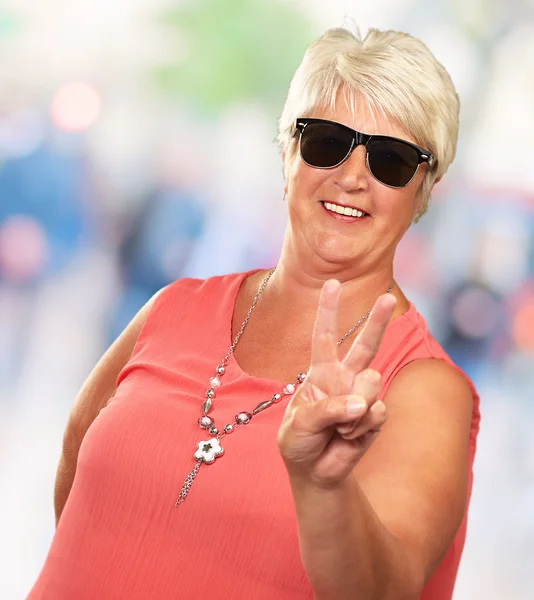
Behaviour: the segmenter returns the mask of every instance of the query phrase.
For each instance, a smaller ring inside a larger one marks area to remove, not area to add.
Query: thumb
[[[294,407],[299,406],[302,404],[316,403],[323,402],[328,400],[328,396],[320,387],[315,384],[308,378],[300,387],[292,397],[290,403]]]
[[[317,401],[308,401],[293,407],[292,427],[296,429],[308,433],[318,433],[323,430],[336,424],[351,423],[359,420],[367,410],[367,406],[365,400],[362,396],[352,394],[330,398],[326,397]],[[320,391],[321,396],[325,393]]]

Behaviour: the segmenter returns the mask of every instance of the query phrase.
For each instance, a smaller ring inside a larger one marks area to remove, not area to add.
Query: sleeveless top
[[[209,379],[231,345],[231,325],[236,295],[248,272],[201,280],[183,279],[169,285],[156,299],[137,340],[132,357],[119,375],[117,390],[87,431],[80,449],[74,482],[43,568],[28,598],[32,600],[163,600],[215,598],[219,600],[311,600],[314,596],[300,559],[295,511],[287,475],[277,445],[277,434],[286,403],[275,404],[220,441],[226,452],[211,465],[202,465],[187,500],[179,506],[174,506],[185,478],[196,462],[193,456],[199,441],[211,438],[197,424]],[[383,374],[383,396],[396,373],[412,360],[433,357],[453,364],[428,331],[424,321],[412,304],[407,312],[389,323],[381,348],[372,366]],[[252,408],[283,388],[284,383],[250,376],[241,370],[232,354],[214,403],[213,415],[219,428],[233,421],[237,412]],[[466,533],[465,517],[449,551],[421,595],[422,600],[450,600]],[[473,461],[479,422],[478,397],[473,387],[474,407],[470,438],[469,487],[471,491]]]

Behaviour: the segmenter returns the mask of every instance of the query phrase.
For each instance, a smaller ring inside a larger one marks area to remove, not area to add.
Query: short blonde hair
[[[445,173],[455,157],[459,122],[459,99],[449,74],[423,42],[405,33],[370,29],[365,38],[344,28],[336,28],[329,30],[309,46],[292,79],[279,123],[278,141],[287,158],[293,158],[296,150],[295,123],[297,118],[310,116],[317,107],[333,108],[339,92],[343,87],[348,106],[355,112],[357,95],[361,95],[373,112],[377,110],[388,118],[396,120],[418,145],[432,152],[437,159],[437,165],[426,174],[418,194],[414,219],[415,223],[426,211],[434,182]]]

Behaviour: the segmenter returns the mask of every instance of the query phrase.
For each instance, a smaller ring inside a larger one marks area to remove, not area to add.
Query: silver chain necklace
[[[216,374],[209,381],[210,386],[206,393],[206,398],[202,405],[202,416],[197,420],[200,428],[208,431],[212,438],[198,442],[197,449],[193,456],[196,460],[196,464],[187,476],[181,489],[176,503],[176,507],[184,502],[192,486],[194,480],[202,464],[212,464],[219,457],[223,455],[224,451],[220,444],[220,440],[225,436],[233,432],[236,426],[249,424],[253,417],[274,404],[279,403],[284,396],[291,396],[306,377],[307,371],[299,373],[294,383],[287,383],[279,393],[275,393],[271,398],[260,403],[250,412],[242,411],[237,414],[234,421],[225,425],[221,431],[216,427],[214,419],[207,415],[212,407],[216,394],[215,390],[221,386],[221,378],[224,374],[230,357],[234,351],[248,323],[252,313],[258,301],[275,270],[273,267],[264,279],[257,292],[238,332],[226,355],[221,361],[220,365],[216,367]],[[371,308],[337,343],[338,347],[366,321],[371,313]],[[386,292],[390,293],[393,287],[393,282]]]

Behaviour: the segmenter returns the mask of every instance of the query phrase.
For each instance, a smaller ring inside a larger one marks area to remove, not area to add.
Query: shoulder
[[[400,370],[392,381],[389,389],[394,390],[400,387],[404,387],[428,389],[436,387],[447,391],[452,391],[471,396],[472,392],[466,376],[457,366],[450,362],[442,359],[442,357],[430,356],[426,358],[420,358],[408,363]]]
[[[155,313],[179,310],[180,313],[184,313],[191,309],[199,309],[210,310],[213,305],[233,305],[237,299],[238,303],[243,297],[253,297],[265,273],[263,269],[254,269],[254,270],[213,276],[205,279],[195,278],[183,278],[170,283],[157,294],[153,304],[151,316]]]
[[[431,411],[437,415],[449,415],[455,419],[460,418],[470,423],[470,441],[474,447],[479,428],[480,418],[478,393],[472,381],[450,357],[431,333],[424,318],[411,303],[409,311],[390,324],[377,360],[377,369],[382,373],[383,381],[381,396],[387,405],[390,414],[396,411],[408,411],[415,406],[419,406],[419,411]]]
[[[471,383],[462,371],[454,365],[442,359],[430,357],[415,360],[405,365],[396,375],[391,382],[385,396],[385,401],[389,404],[407,401],[411,404],[416,403],[422,406],[443,403],[443,410],[451,413],[455,412],[464,415],[464,418],[470,421],[473,409],[474,399],[474,389]]]
[[[379,352],[376,358],[375,366],[383,375],[383,393],[387,392],[395,381],[395,387],[405,384],[407,380],[420,378],[429,384],[437,378],[442,384],[445,380],[446,385],[456,385],[468,390],[471,395],[478,398],[474,385],[464,372],[457,366],[431,332],[424,317],[419,313],[414,305],[412,303],[408,311],[390,323],[387,329]]]
[[[432,358],[424,358],[413,361],[402,368],[393,379],[388,387],[383,399],[388,411],[388,420],[404,444],[411,444],[416,438],[419,444],[424,438],[431,444],[439,444],[445,453],[446,448],[455,446],[468,449],[469,463],[472,466],[476,449],[476,443],[480,423],[479,398],[472,383],[458,367],[443,360]]]
[[[242,283],[251,279],[257,274],[256,270],[253,271],[239,272],[212,276],[204,279],[191,277],[183,278],[173,281],[160,291],[167,295],[173,294],[196,295],[208,292],[221,291],[227,290],[234,286],[241,286]]]
[[[229,311],[233,307],[239,291],[251,272],[239,272],[210,277],[205,279],[195,278],[182,278],[172,282],[157,292],[142,310],[142,319],[137,320],[142,328],[140,337],[140,341],[159,336],[166,337],[170,331],[176,331],[183,328],[184,324],[196,327],[208,317],[213,321],[219,320],[226,321]]]
[[[218,275],[203,279],[190,277],[178,279],[170,283],[162,289],[153,297],[151,306],[156,312],[165,307],[178,307],[183,309],[190,304],[202,303],[206,301],[222,301],[227,294],[232,295],[240,286],[242,282],[249,274],[248,272],[240,272],[221,275]]]

